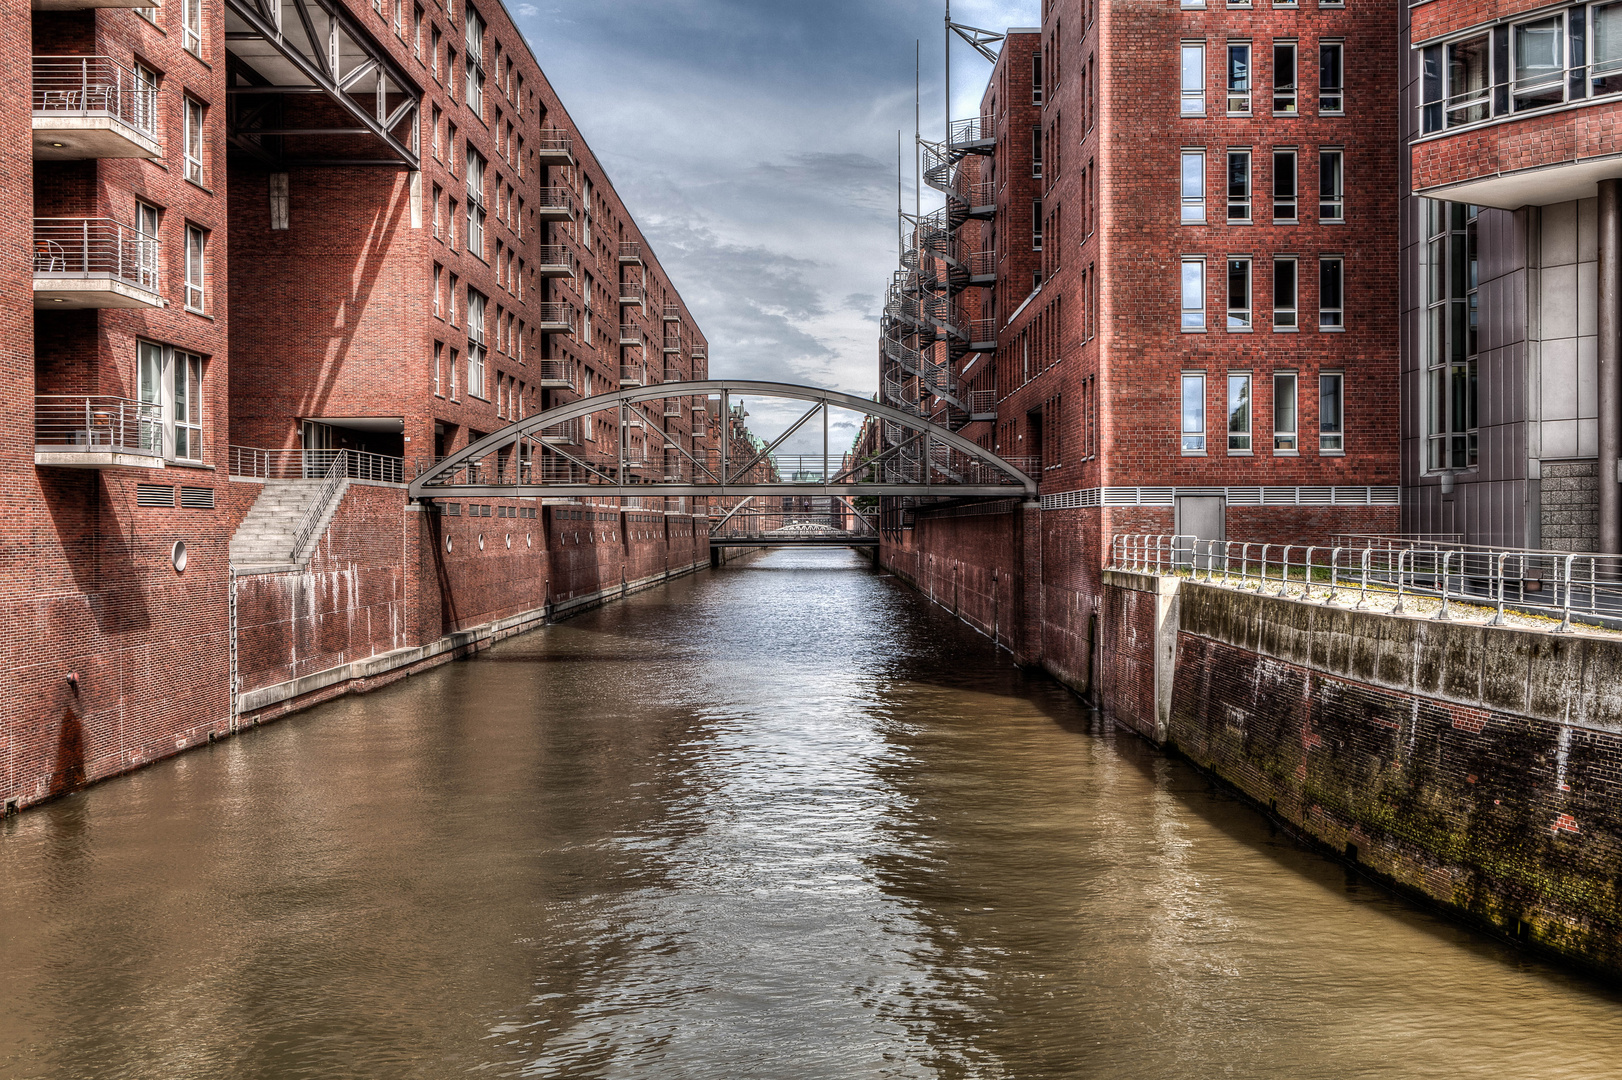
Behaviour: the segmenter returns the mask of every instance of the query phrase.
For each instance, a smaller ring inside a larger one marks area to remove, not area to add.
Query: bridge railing
[[[1185,576],[1200,582],[1311,602],[1348,603],[1355,609],[1426,614],[1443,621],[1465,614],[1455,604],[1490,610],[1489,625],[1505,624],[1510,614],[1558,624],[1556,632],[1570,632],[1574,618],[1622,627],[1622,556],[1547,550],[1479,547],[1385,537],[1360,538],[1361,542],[1309,545],[1202,539],[1188,534],[1118,534],[1111,539],[1111,569]]]

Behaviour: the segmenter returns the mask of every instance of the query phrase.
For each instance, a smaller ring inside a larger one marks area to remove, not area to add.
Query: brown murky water
[[[1605,1077],[1622,1075],[1622,999],[1394,901],[1272,832],[1262,818],[1128,736],[1105,731],[1062,690],[1020,674],[984,640],[844,551],[781,552],[649,592],[370,696],[339,701],[0,824],[0,1076],[201,1078],[531,1076],[810,1078],[873,1077]]]

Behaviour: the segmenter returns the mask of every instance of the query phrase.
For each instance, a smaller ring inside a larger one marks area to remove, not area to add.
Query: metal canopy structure
[[[562,405],[509,425],[424,469],[410,485],[410,497],[421,500],[479,497],[778,496],[921,496],[963,498],[1036,498],[1037,482],[998,456],[944,427],[888,405],[826,389],[774,382],[707,380],[659,384],[599,395]],[[703,412],[726,427],[733,419],[733,404],[743,399],[783,399],[810,403],[811,407],[770,444],[739,451],[728,434],[706,447],[684,446],[682,435],[643,421],[639,404],[664,399],[699,399]],[[860,461],[829,448],[829,413],[837,409],[880,419],[903,436],[882,452]],[[779,455],[779,447],[821,415],[822,455]],[[641,438],[663,440],[663,467],[655,466],[630,440],[634,429]],[[610,448],[599,438],[582,438],[582,421],[605,414]]]
[[[228,139],[231,148],[275,169],[293,165],[369,165],[416,170],[421,162],[417,119],[422,91],[336,0],[226,0]]]

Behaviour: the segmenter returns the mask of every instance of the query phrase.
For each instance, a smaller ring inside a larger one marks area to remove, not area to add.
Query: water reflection
[[[726,1077],[1589,1077],[1610,1075],[1622,1049],[1617,999],[1347,881],[1343,870],[1299,850],[1188,769],[1106,729],[1053,684],[1018,672],[989,643],[842,551],[783,552],[646,593],[369,696],[336,703],[46,807],[0,826],[1,1075],[22,1077],[573,1076]]]

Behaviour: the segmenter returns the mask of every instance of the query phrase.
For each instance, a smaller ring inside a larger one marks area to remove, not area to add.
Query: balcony
[[[547,165],[572,166],[576,163],[572,151],[572,136],[559,128],[543,129],[536,141],[535,149],[537,165]]]
[[[553,302],[538,304],[531,306],[536,313],[533,328],[542,334],[573,334],[575,329],[573,308],[566,304]]]
[[[158,469],[164,468],[164,428],[155,406],[117,397],[97,395],[40,395],[35,398],[35,465],[40,466],[96,469],[123,467]]]
[[[979,352],[995,352],[997,345],[997,329],[994,319],[975,319],[968,322],[968,327],[970,341],[969,345],[970,351]]]
[[[691,357],[695,362],[707,360],[707,345],[699,343],[694,343],[691,348]],[[698,377],[695,366],[695,378]]]
[[[663,416],[667,418],[681,418],[684,413],[681,398],[665,398],[664,403]],[[667,381],[680,381],[670,379],[667,371]]]
[[[637,242],[620,242],[619,247],[619,262],[623,265],[642,265],[641,243]]]
[[[645,369],[640,365],[621,365],[620,374],[620,384],[622,388],[643,386],[646,382],[646,376]]]
[[[562,222],[574,220],[574,208],[572,192],[565,188],[552,187],[537,189],[535,210],[538,221]]]
[[[544,388],[575,389],[573,361],[565,360],[540,360],[539,365],[539,385]]]
[[[37,160],[69,160],[115,158],[160,158],[163,152],[156,133],[158,89],[110,58],[101,56],[35,56],[32,60],[32,120],[33,158]]]
[[[679,367],[669,366],[668,363],[663,372],[663,382],[679,382],[686,381],[686,375]]]
[[[165,306],[159,291],[160,248],[158,239],[107,218],[35,218],[33,248],[34,304],[37,309],[154,308]]]
[[[970,253],[966,261],[969,273],[969,283],[974,286],[991,287],[996,284],[996,252],[991,250]]]
[[[665,304],[663,310],[663,320],[666,322],[679,322],[681,318],[680,307],[675,304]]]
[[[582,429],[581,418],[562,421],[542,429],[539,436],[542,443],[548,445],[577,446],[582,444]]]
[[[633,429],[640,430],[646,429],[648,425],[647,417],[641,412],[639,407],[630,407],[624,414],[623,426]]]
[[[949,125],[949,137],[951,150],[959,153],[964,152],[990,154],[995,151],[995,137],[994,122],[989,118],[975,117],[969,119],[954,121]]]
[[[638,281],[620,281],[619,286],[619,295],[618,302],[620,306],[644,305],[645,301],[645,284]]]
[[[681,342],[679,336],[666,333],[663,342],[663,352],[668,355],[673,354],[679,354],[681,351]]]
[[[643,332],[636,324],[620,324],[618,341],[621,346],[626,347],[643,348],[645,344]]]
[[[535,270],[541,278],[564,278],[573,279],[575,275],[575,262],[573,254],[565,245],[544,245],[537,248]]]

